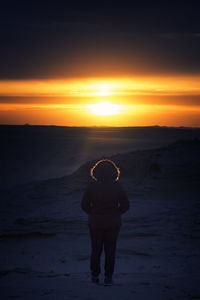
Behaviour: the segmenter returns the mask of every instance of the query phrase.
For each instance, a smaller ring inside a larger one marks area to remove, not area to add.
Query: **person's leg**
[[[120,227],[116,227],[118,228],[111,228],[106,230],[104,241],[105,262],[104,269],[104,273],[105,277],[109,277],[111,278],[114,272],[115,258],[116,247],[118,235],[120,231]]]
[[[91,240],[91,248],[90,265],[91,275],[93,276],[97,276],[99,275],[101,271],[100,264],[100,260],[103,248],[104,232],[104,230],[102,229],[89,228]]]

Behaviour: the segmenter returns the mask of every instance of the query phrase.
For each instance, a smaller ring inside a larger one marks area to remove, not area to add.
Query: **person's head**
[[[98,181],[102,181],[106,182],[111,181],[116,181],[119,179],[120,171],[119,169],[113,161],[108,159],[101,159],[103,160],[99,160],[91,169],[91,176],[94,180]]]

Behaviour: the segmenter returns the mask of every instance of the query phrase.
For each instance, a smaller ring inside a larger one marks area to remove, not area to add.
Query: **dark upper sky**
[[[141,1],[131,7],[122,6],[118,7],[108,4],[104,7],[82,7],[77,3],[76,7],[70,7],[68,1],[61,5],[57,0],[54,4],[16,1],[4,1],[0,9],[0,79],[81,77],[86,76],[117,76],[141,74],[200,74],[200,3],[191,1],[180,2],[174,1],[162,1],[158,4],[152,4],[152,1]]]

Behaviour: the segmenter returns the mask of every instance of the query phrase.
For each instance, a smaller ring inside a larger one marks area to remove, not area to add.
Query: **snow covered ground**
[[[117,245],[115,271],[113,278],[115,284],[110,287],[103,286],[104,253],[102,254],[100,286],[90,283],[89,259],[90,255],[90,241],[87,223],[87,215],[80,209],[80,203],[83,191],[90,180],[89,171],[95,160],[88,161],[70,175],[62,177],[34,182],[14,187],[8,190],[1,191],[0,228],[0,290],[2,299],[132,299],[200,299],[199,276],[200,262],[199,258],[200,242],[200,190],[199,186],[200,176],[200,143],[199,139],[178,141],[167,146],[147,150],[137,150],[127,153],[116,154],[109,157],[120,167],[121,175],[120,180],[127,192],[130,200],[130,210],[122,216],[122,225]]]

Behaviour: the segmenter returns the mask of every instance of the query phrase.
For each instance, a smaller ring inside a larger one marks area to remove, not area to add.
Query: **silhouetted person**
[[[101,271],[100,264],[100,260],[103,248],[104,247],[105,258],[104,273],[104,285],[112,285],[112,276],[114,272],[116,246],[118,235],[122,224],[121,219],[121,214],[125,213],[129,209],[130,205],[126,192],[118,182],[120,172],[115,163],[108,159],[104,159],[97,162],[91,169],[91,175],[94,180],[88,186],[83,195],[81,203],[81,207],[88,215],[88,224],[91,240],[91,248],[90,266],[92,282],[99,283],[99,279],[98,277]]]

